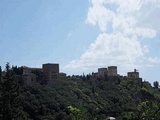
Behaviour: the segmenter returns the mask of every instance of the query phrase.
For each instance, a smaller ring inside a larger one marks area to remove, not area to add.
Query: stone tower
[[[127,74],[129,78],[139,78],[139,71],[138,73],[136,69],[134,69],[134,72],[128,72]]]
[[[109,66],[108,69],[108,76],[117,76],[117,66]]]
[[[47,63],[48,64],[43,64],[43,72],[44,74],[53,73],[58,74],[59,72],[59,64]]]
[[[98,77],[102,78],[103,76],[103,78],[106,77],[108,72],[107,68],[98,68]]]
[[[51,84],[53,81],[58,80],[59,74],[59,64],[49,63],[45,64],[43,64],[43,68],[41,69],[43,69],[44,79],[48,81],[48,84]]]

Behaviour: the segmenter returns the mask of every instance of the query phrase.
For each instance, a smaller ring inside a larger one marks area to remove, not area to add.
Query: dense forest
[[[116,118],[118,120],[149,120],[153,119],[156,120],[160,120],[160,97],[159,84],[156,80],[152,86],[148,81],[143,81],[141,85],[139,85],[136,79],[128,78],[117,79],[115,78],[111,80],[105,79],[94,79],[88,75],[84,75],[80,76],[80,79],[74,79],[74,77],[71,79],[56,81],[53,85],[41,84],[38,83],[33,85],[28,86],[19,81],[15,80],[15,74],[16,74],[12,68],[11,69],[7,62],[4,76],[1,68],[0,75],[0,119],[3,120],[66,120],[104,120],[111,116]]]

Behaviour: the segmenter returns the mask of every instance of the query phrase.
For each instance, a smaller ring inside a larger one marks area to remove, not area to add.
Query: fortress
[[[57,63],[45,63],[47,64],[42,64],[42,68],[33,68],[24,66],[17,68],[22,70],[22,74],[20,75],[16,75],[16,78],[23,81],[25,83],[23,84],[31,85],[37,83],[53,84],[53,83],[57,81],[66,80],[67,78],[66,73],[64,73],[60,72],[59,68],[59,64]],[[106,79],[110,80],[119,79],[120,77],[120,75],[118,73],[117,66],[107,66],[109,67],[99,68],[98,67],[98,72],[94,73],[91,74],[92,78]],[[139,78],[139,73],[135,68],[133,72],[128,72],[127,75],[128,78],[132,78],[134,79],[141,80],[143,79]]]
[[[117,66],[110,66],[107,68],[98,68],[98,77],[103,78],[103,77],[112,76],[117,76]]]
[[[108,68],[98,68],[98,72],[94,73],[92,73],[92,76],[101,78],[108,77],[113,77],[120,76],[117,72],[117,66],[108,66]],[[138,70],[134,69],[134,71],[132,72],[128,72],[127,75],[128,78],[139,78],[139,74]]]
[[[136,80],[138,85],[140,85],[141,87],[142,83],[142,78],[139,77],[139,74],[138,70],[134,69],[134,71],[132,72],[127,72],[127,76],[123,76],[119,75],[117,70],[117,66],[108,66],[108,68],[98,68],[98,72],[94,73],[92,73],[92,78],[95,78],[99,79],[115,81],[116,83],[120,83],[121,80],[126,80],[126,78],[129,78],[131,80]]]
[[[30,85],[34,84],[38,82],[46,82],[47,84],[51,84],[55,81],[62,80],[60,79],[64,79],[66,78],[66,74],[64,73],[60,73],[59,70],[59,64],[55,63],[45,63],[47,64],[43,64],[42,67],[43,68],[34,68],[23,66],[18,68],[21,69],[22,69],[22,75],[18,75],[16,76],[19,80],[23,80],[24,82],[24,84]]]

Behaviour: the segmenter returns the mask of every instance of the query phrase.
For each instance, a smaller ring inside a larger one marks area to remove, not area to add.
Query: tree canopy
[[[132,120],[140,119],[150,119],[152,118],[157,119],[160,114],[160,109],[159,105],[160,99],[160,92],[158,87],[152,87],[150,83],[145,81],[140,85],[137,79],[125,78],[120,79],[115,77],[111,80],[98,78],[98,79],[93,78],[90,74],[88,77],[82,76],[78,80],[74,78],[70,79],[57,81],[50,85],[44,84],[40,84],[36,83],[32,85],[19,84],[14,75],[19,75],[15,68],[14,69],[10,68],[9,63],[7,63],[6,66],[5,74],[1,75],[2,71],[0,73],[0,110],[0,119],[5,120],[15,119],[40,120],[47,119],[62,120],[93,120],[97,119],[102,120],[112,116],[119,120],[120,119],[134,119]]]

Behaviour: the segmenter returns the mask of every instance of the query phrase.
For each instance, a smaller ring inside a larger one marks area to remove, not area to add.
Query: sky
[[[42,67],[42,64],[47,63],[60,63],[60,71],[69,74],[67,75],[78,74],[80,75],[96,72],[99,67],[118,66],[118,74],[126,76],[128,71],[130,72],[136,69],[140,72],[140,77],[149,82],[160,81],[159,75],[160,63],[160,40],[160,0],[0,0],[0,64],[4,70],[6,62],[10,62],[10,65],[37,67]]]

